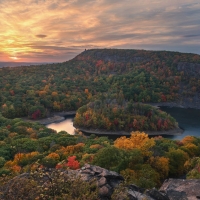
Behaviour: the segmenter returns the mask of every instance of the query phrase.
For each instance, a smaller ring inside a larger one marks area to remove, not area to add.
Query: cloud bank
[[[0,61],[5,61],[12,57],[17,57],[20,61],[37,62],[58,62],[65,61],[72,58],[85,49],[94,48],[124,48],[139,49],[168,50],[184,52],[200,53],[200,5],[199,0],[170,0],[166,1],[160,0],[145,0],[141,1],[137,0],[62,0],[0,0]]]

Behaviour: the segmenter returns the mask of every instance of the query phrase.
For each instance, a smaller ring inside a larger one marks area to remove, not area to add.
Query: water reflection
[[[162,110],[168,113],[176,119],[179,124],[179,128],[180,127],[185,130],[184,131],[182,135],[178,136],[164,136],[167,138],[173,139],[180,140],[186,136],[189,135],[200,137],[200,110],[194,109],[175,108],[165,107],[161,107],[161,111]],[[57,131],[58,132],[63,130],[69,133],[70,134],[74,134],[75,127],[74,129],[73,122],[74,116],[69,116],[71,117],[67,117],[66,120],[63,121],[59,123],[53,123],[46,126],[49,128],[51,128]]]
[[[55,130],[58,132],[63,131],[65,131],[72,135],[74,134],[74,131],[75,129],[73,125],[73,118],[75,117],[69,117],[67,118],[63,121],[58,123],[54,123],[47,125],[47,127]]]

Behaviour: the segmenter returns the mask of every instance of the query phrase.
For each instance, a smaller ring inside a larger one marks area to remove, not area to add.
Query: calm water
[[[162,110],[168,113],[176,119],[179,124],[179,128],[180,127],[185,130],[184,131],[182,135],[178,136],[167,136],[167,138],[176,139],[181,139],[187,135],[191,135],[200,137],[200,110],[194,109],[173,108],[165,107],[161,107],[161,111]],[[70,134],[74,134],[73,120],[74,116],[70,116],[72,117],[67,117],[66,120],[63,121],[59,123],[53,123],[46,126],[50,128],[51,128],[57,131],[58,132],[63,130],[69,133]]]
[[[73,124],[73,120],[74,116],[70,116],[72,117],[68,117],[63,121],[58,123],[54,123],[47,125],[47,127],[53,129],[57,131],[57,132],[64,131],[68,132],[68,133],[73,135],[74,133],[75,128],[74,128]]]
[[[179,123],[179,127],[183,129],[184,131],[182,135],[180,136],[170,136],[167,138],[176,139],[181,139],[186,136],[189,135],[197,136],[200,137],[200,110],[196,109],[192,109],[174,108],[164,107],[160,107],[160,109],[168,113],[175,118],[178,123]]]

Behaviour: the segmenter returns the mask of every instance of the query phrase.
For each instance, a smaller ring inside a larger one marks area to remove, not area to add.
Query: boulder
[[[110,171],[106,169],[102,168],[98,166],[88,165],[90,164],[85,164],[80,170],[76,170],[76,176],[78,176],[82,178],[80,179],[87,181],[96,180],[96,183],[99,189],[99,195],[101,199],[109,199],[111,196],[114,190],[114,188],[118,186],[124,179],[122,176],[117,173],[113,171]]]
[[[167,179],[169,180],[165,180],[165,181],[162,186],[161,185],[160,191],[165,191],[168,196],[170,200],[195,200],[200,199],[200,180],[198,179],[189,179],[191,180],[183,179]]]

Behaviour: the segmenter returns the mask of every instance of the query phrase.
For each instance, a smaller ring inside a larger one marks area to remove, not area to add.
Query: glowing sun
[[[14,57],[9,57],[13,60],[18,60],[20,58]]]

